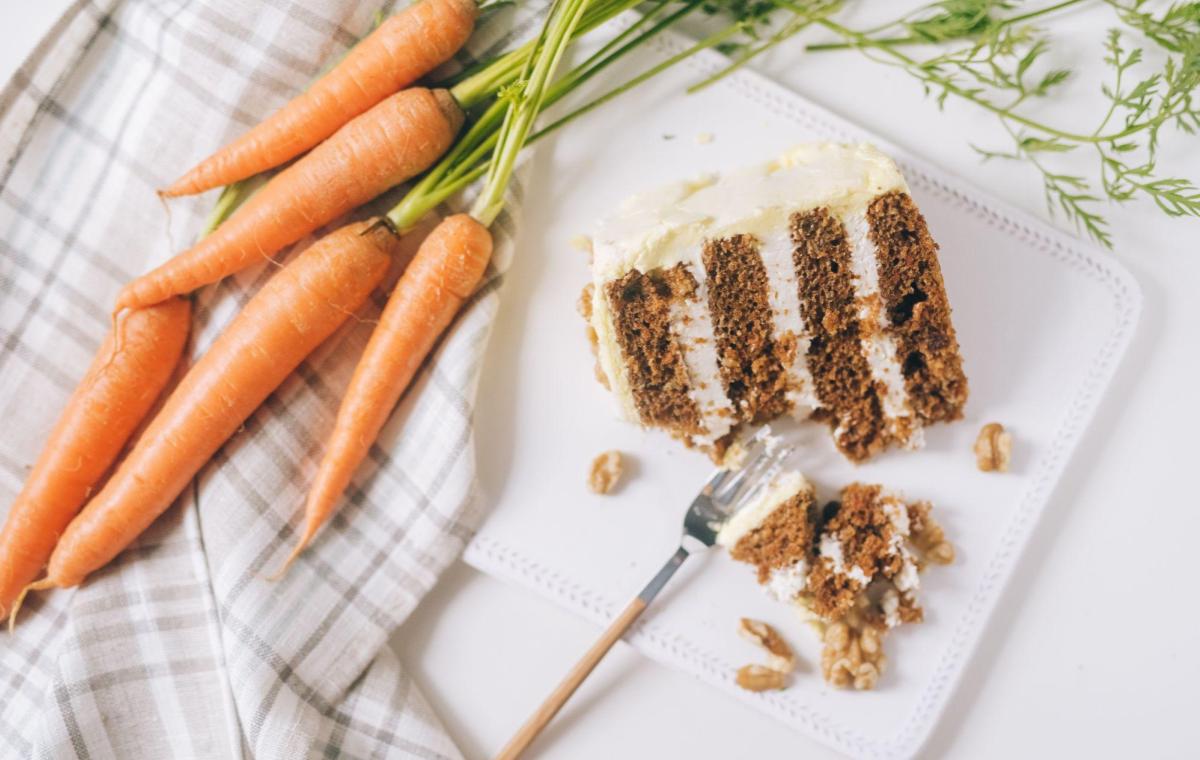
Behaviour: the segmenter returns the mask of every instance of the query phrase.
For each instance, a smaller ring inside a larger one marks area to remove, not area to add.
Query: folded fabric
[[[151,758],[458,757],[458,751],[386,643],[472,534],[481,510],[475,497],[472,413],[479,370],[516,232],[513,203],[493,228],[497,252],[485,280],[402,401],[336,516],[283,580],[268,581],[293,544],[305,493],[344,389],[384,294],[305,362],[227,444],[167,514],[133,547],[78,589],[43,594],[27,602],[16,630],[0,646],[0,755],[16,757]],[[0,417],[0,512],[12,501],[59,411],[108,328],[111,303],[122,284],[177,251],[197,234],[216,194],[161,204],[153,191],[287,100],[370,27],[378,7],[346,0],[200,1],[82,0],[73,4],[0,94]],[[274,269],[262,265],[198,293],[190,358],[197,357]],[[535,28],[541,3],[486,17],[456,65],[494,53]]]

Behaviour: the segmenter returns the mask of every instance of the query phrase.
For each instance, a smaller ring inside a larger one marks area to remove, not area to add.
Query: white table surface
[[[1200,680],[1200,606],[1192,598],[1200,532],[1200,500],[1196,497],[1193,459],[1200,463],[1200,412],[1194,399],[1200,359],[1194,330],[1200,323],[1200,220],[1171,221],[1142,203],[1105,210],[1113,223],[1118,258],[1134,272],[1145,293],[1145,307],[1136,341],[999,607],[992,625],[947,714],[922,754],[931,757],[1003,758],[1033,756],[1196,758],[1200,740],[1195,686]],[[493,754],[596,635],[597,628],[524,591],[457,564],[395,637],[395,645],[469,759]],[[686,676],[655,665],[621,643],[529,754],[548,758],[761,757],[826,758],[838,755]],[[993,118],[952,102],[941,114],[909,77],[852,55],[798,56],[786,46],[758,68],[787,86],[979,185],[1014,205],[1044,214],[1039,179],[1021,166],[981,165],[967,142],[1004,144]],[[0,80],[6,80],[69,0],[9,1],[0,14]],[[1071,15],[1073,36],[1055,47],[1059,64],[1089,65],[1100,57],[1099,40],[1112,18],[1102,10]],[[1200,139],[1173,140],[1163,162],[1200,181]],[[1086,79],[1066,95],[1081,113],[1095,106],[1096,79]],[[525,224],[536,225],[542,209],[529,212]]]

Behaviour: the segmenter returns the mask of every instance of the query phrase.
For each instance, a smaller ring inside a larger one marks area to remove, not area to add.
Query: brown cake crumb
[[[894,527],[881,502],[882,487],[875,485],[853,484],[842,491],[841,500],[836,512],[825,525],[822,534],[822,548],[826,540],[836,541],[842,555],[837,560],[824,556],[818,559],[810,574],[810,588],[814,595],[813,609],[821,616],[836,620],[844,616],[870,581],[875,578],[894,579],[902,569],[903,557],[897,553],[893,542]]]
[[[766,583],[773,569],[788,567],[799,561],[807,562],[814,548],[815,532],[815,504],[812,490],[804,489],[770,513],[760,525],[740,538],[730,550],[730,554],[733,559],[756,566],[759,583]]]
[[[598,346],[598,336],[592,324],[594,286],[590,282],[583,289],[577,303],[577,311],[585,321],[587,335],[594,362],[593,370],[596,380],[607,390],[611,390],[610,382],[599,361]]]
[[[978,469],[985,472],[1008,472],[1011,457],[1012,439],[1011,434],[999,423],[992,422],[983,426],[979,433],[974,446]]]
[[[929,233],[924,219],[911,197],[907,193],[893,192],[876,197],[869,206],[867,214],[872,240],[877,248],[880,286],[890,323],[888,330],[895,338],[911,406],[923,423],[960,420],[967,397],[968,389],[937,253],[938,246]]]
[[[918,574],[931,564],[947,564],[954,560],[954,550],[941,526],[933,519],[928,501],[908,502],[876,485],[853,483],[840,491],[840,500],[818,510],[810,486],[803,510],[794,500],[783,502],[732,547],[730,556],[756,566],[760,583],[772,584],[775,568],[796,568],[805,584],[792,600],[810,613],[823,631],[822,674],[834,687],[873,689],[884,671],[883,635],[893,627],[923,620],[923,611],[917,598]]]
[[[702,256],[705,269],[709,311],[712,315],[720,373],[727,396],[737,411],[740,420],[754,423],[767,421],[788,412],[791,406],[786,399],[786,375],[783,362],[789,347],[777,345],[773,337],[773,313],[770,306],[768,276],[759,252],[759,242],[751,235],[735,235],[731,237],[707,241],[703,247]]]
[[[620,450],[608,450],[597,456],[593,461],[589,473],[588,484],[591,492],[602,495],[610,493],[617,485],[623,473],[623,460]]]
[[[883,414],[862,347],[850,258],[850,249],[844,226],[825,207],[811,211],[794,214],[790,221],[790,232],[794,246],[793,257],[804,321],[812,337],[807,354],[808,364],[821,406],[813,418],[826,420],[836,432],[835,444],[852,461],[863,461],[881,449],[886,441]]]
[[[677,299],[694,298],[696,283],[682,263],[669,270],[657,270],[644,274],[636,269],[605,285],[605,291],[613,314],[616,337],[626,363],[626,371],[635,405],[644,424],[666,428],[683,437],[702,433],[700,413],[690,395],[690,384],[681,346],[670,328],[670,305]]]

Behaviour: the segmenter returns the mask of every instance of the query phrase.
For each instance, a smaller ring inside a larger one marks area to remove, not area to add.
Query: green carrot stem
[[[562,5],[556,2],[544,28],[543,40],[524,72],[522,91],[510,102],[500,133],[484,187],[471,212],[474,219],[489,227],[503,207],[505,190],[515,168],[518,155],[526,140],[536,117],[542,108],[548,84],[559,64],[566,49],[588,6],[588,0],[562,0]]]
[[[730,38],[739,31],[736,27],[727,27],[659,63],[611,90],[566,114],[540,130],[530,137],[530,143],[562,127],[672,67],[678,63],[706,49],[712,48]]]
[[[874,44],[882,46],[902,46],[918,44],[929,44],[931,40],[912,36],[903,37],[872,38]],[[815,43],[807,44],[804,48],[806,52],[822,52],[855,49],[857,45],[845,42],[828,42],[826,43]]]
[[[1080,4],[1083,0],[1064,0],[1048,6],[999,20],[993,29],[1007,27]],[[868,35],[893,25],[889,25],[862,33],[870,39],[873,46],[886,47],[893,47],[923,44],[934,44],[951,40],[934,40],[917,35],[910,35],[901,37],[875,38]],[[817,43],[806,45],[805,50],[809,52],[823,52],[852,49],[862,47],[858,43],[844,42]]]
[[[1011,108],[994,103],[974,91],[961,86],[924,69],[918,61],[892,48],[874,46],[870,39],[827,18],[822,18],[816,22],[848,40],[853,47],[876,50],[898,62],[910,70],[922,72],[923,77],[949,92],[1001,117],[1051,136],[1078,143],[1091,144],[1116,142],[1143,130],[1146,125],[1140,122],[1133,123],[1118,131],[1106,134],[1080,134],[1057,129],[1014,112]]]
[[[262,187],[269,179],[271,173],[265,172],[234,183],[223,188],[200,233],[201,238],[206,237],[214,231],[237,210],[237,208]]]
[[[518,74],[535,50],[537,41],[533,40],[494,60],[471,69],[446,83],[451,85],[450,90],[455,99],[464,110],[468,110],[494,96],[502,89],[517,80]],[[578,38],[620,14],[638,5],[641,0],[604,0],[590,4],[583,18],[572,34],[571,39]]]
[[[486,157],[499,136],[494,130],[483,142],[477,142],[472,154],[462,159],[453,167],[447,166],[440,174],[440,181],[416,185],[387,216],[397,229],[404,230],[412,227],[427,213],[450,197],[481,177],[491,164]],[[531,144],[703,50],[712,48],[739,32],[737,27],[728,27],[711,35],[580,106],[531,134],[525,144]],[[701,7],[696,3],[674,12],[598,60],[594,55],[564,76],[549,90],[543,104],[543,110],[617,60],[631,49],[653,37],[666,25],[674,22],[682,12],[689,12]]]
[[[792,20],[785,24],[764,43],[747,51],[735,59],[731,64],[715,74],[688,88],[687,92],[691,94],[703,89],[723,79],[746,65],[750,60],[803,30],[813,23],[815,16],[796,13]]]

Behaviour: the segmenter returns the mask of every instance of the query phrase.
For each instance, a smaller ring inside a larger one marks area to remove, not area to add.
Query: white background
[[[1196,757],[1200,747],[1196,686],[1200,680],[1200,609],[1193,592],[1200,542],[1200,504],[1194,484],[1200,456],[1200,412],[1195,401],[1200,362],[1195,329],[1200,322],[1200,220],[1172,221],[1141,203],[1109,209],[1118,256],[1140,281],[1146,299],[1138,336],[1003,599],[971,668],[923,755],[972,758],[1045,757]],[[598,633],[596,628],[536,597],[459,565],[453,568],[396,637],[396,646],[468,758],[492,755]],[[833,753],[689,678],[651,663],[621,644],[537,743],[530,756],[580,759],[620,757],[835,757]],[[981,164],[967,142],[1004,147],[1004,136],[991,116],[950,102],[941,114],[908,76],[850,54],[799,56],[795,40],[758,64],[760,70],[813,100],[1021,207],[1045,214],[1040,182],[1021,165]],[[1097,8],[1060,17],[1052,25],[1071,34],[1055,43],[1055,62],[1083,72],[1053,111],[1078,116],[1080,129],[1095,121],[1101,37],[1113,17]],[[0,14],[0,80],[6,80],[68,1],[10,2]],[[1200,182],[1200,139],[1170,136],[1163,166]]]

